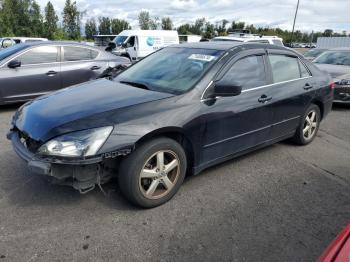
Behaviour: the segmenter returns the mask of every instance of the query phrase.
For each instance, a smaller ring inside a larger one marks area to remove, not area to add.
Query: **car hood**
[[[350,72],[350,66],[337,65],[325,64],[320,64],[314,63],[314,65],[318,67],[321,70],[326,72],[330,74],[332,78],[336,78],[340,76]]]
[[[49,139],[58,134],[52,131],[62,126],[67,126],[67,124],[82,119],[98,115],[96,123],[90,123],[85,127],[78,124],[74,129],[81,130],[85,128],[97,127],[100,119],[109,112],[139,104],[158,100],[174,96],[170,94],[146,90],[104,79],[100,79],[61,90],[45,96],[40,97],[23,105],[16,113],[13,120],[13,124],[21,131],[30,137],[35,140],[44,142]],[[116,124],[110,118],[107,122],[111,125]],[[76,131],[71,128],[67,132]]]

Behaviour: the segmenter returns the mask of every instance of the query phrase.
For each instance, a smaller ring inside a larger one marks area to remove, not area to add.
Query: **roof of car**
[[[228,41],[209,41],[207,42],[186,43],[184,43],[180,45],[179,46],[187,48],[198,48],[209,49],[222,50],[224,51],[232,49],[236,47],[243,47],[243,46],[251,48],[266,48],[271,49],[290,50],[286,48],[281,46],[259,43],[240,42]]]
[[[350,51],[350,47],[337,47],[339,48],[334,48],[328,50],[330,51]]]
[[[94,48],[96,47],[88,45],[84,43],[83,43],[68,41],[42,41],[40,42],[29,42],[23,43],[23,45],[30,46],[50,45],[76,45],[85,46],[87,47]]]

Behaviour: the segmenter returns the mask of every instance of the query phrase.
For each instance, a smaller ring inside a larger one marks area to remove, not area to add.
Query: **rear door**
[[[203,138],[203,148],[202,163],[207,163],[226,156],[234,154],[264,143],[271,139],[271,128],[273,112],[270,104],[273,98],[271,87],[266,85],[268,81],[266,71],[265,50],[246,51],[237,57],[227,66],[227,71],[223,74],[222,78],[228,78],[228,81],[239,83],[243,88],[242,92],[239,96],[217,98],[215,102],[210,102],[203,101],[204,112],[203,116],[206,127]]]
[[[62,82],[62,86],[66,87],[88,81],[95,79],[108,67],[108,61],[99,60],[100,52],[94,49],[78,46],[62,46],[62,61],[61,66]]]
[[[272,105],[274,114],[274,121],[272,129],[272,136],[275,138],[293,134],[298,126],[307,106],[314,96],[314,86],[315,84],[309,71],[296,55],[282,50],[269,50],[268,60],[270,69],[274,100]]]
[[[17,60],[21,62],[21,66],[16,68],[10,68],[5,65],[0,69],[2,76],[0,79],[0,84],[2,96],[5,101],[11,102],[28,100],[40,95],[45,94],[58,89],[61,88],[61,79],[59,58],[60,60],[59,49],[57,46],[47,45],[49,46],[40,46],[34,47],[15,57],[11,60]]]

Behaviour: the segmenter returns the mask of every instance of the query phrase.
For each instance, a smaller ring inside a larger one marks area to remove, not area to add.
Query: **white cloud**
[[[205,17],[212,22],[215,22],[223,19],[244,21],[248,23],[260,26],[280,27],[291,30],[297,0],[246,0],[242,1],[234,0],[171,0],[171,1],[159,0],[76,0],[80,9],[87,11],[83,20],[83,22],[88,18],[102,16],[109,16],[115,18],[123,18],[128,20],[134,28],[138,26],[137,16],[140,11],[144,9],[150,11],[151,15],[161,17],[170,16],[176,26],[186,22],[194,22],[196,18]],[[348,17],[348,13],[350,9],[350,0],[300,0],[300,6],[295,29],[305,31],[321,31],[330,28],[340,32],[346,29],[350,34],[350,21]],[[65,0],[51,0],[60,16],[64,6]],[[43,9],[48,0],[38,0]]]

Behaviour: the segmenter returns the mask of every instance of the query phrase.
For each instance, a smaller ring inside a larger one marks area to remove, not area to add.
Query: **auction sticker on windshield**
[[[212,61],[217,57],[208,55],[200,54],[192,54],[188,59],[203,61],[208,62]]]

